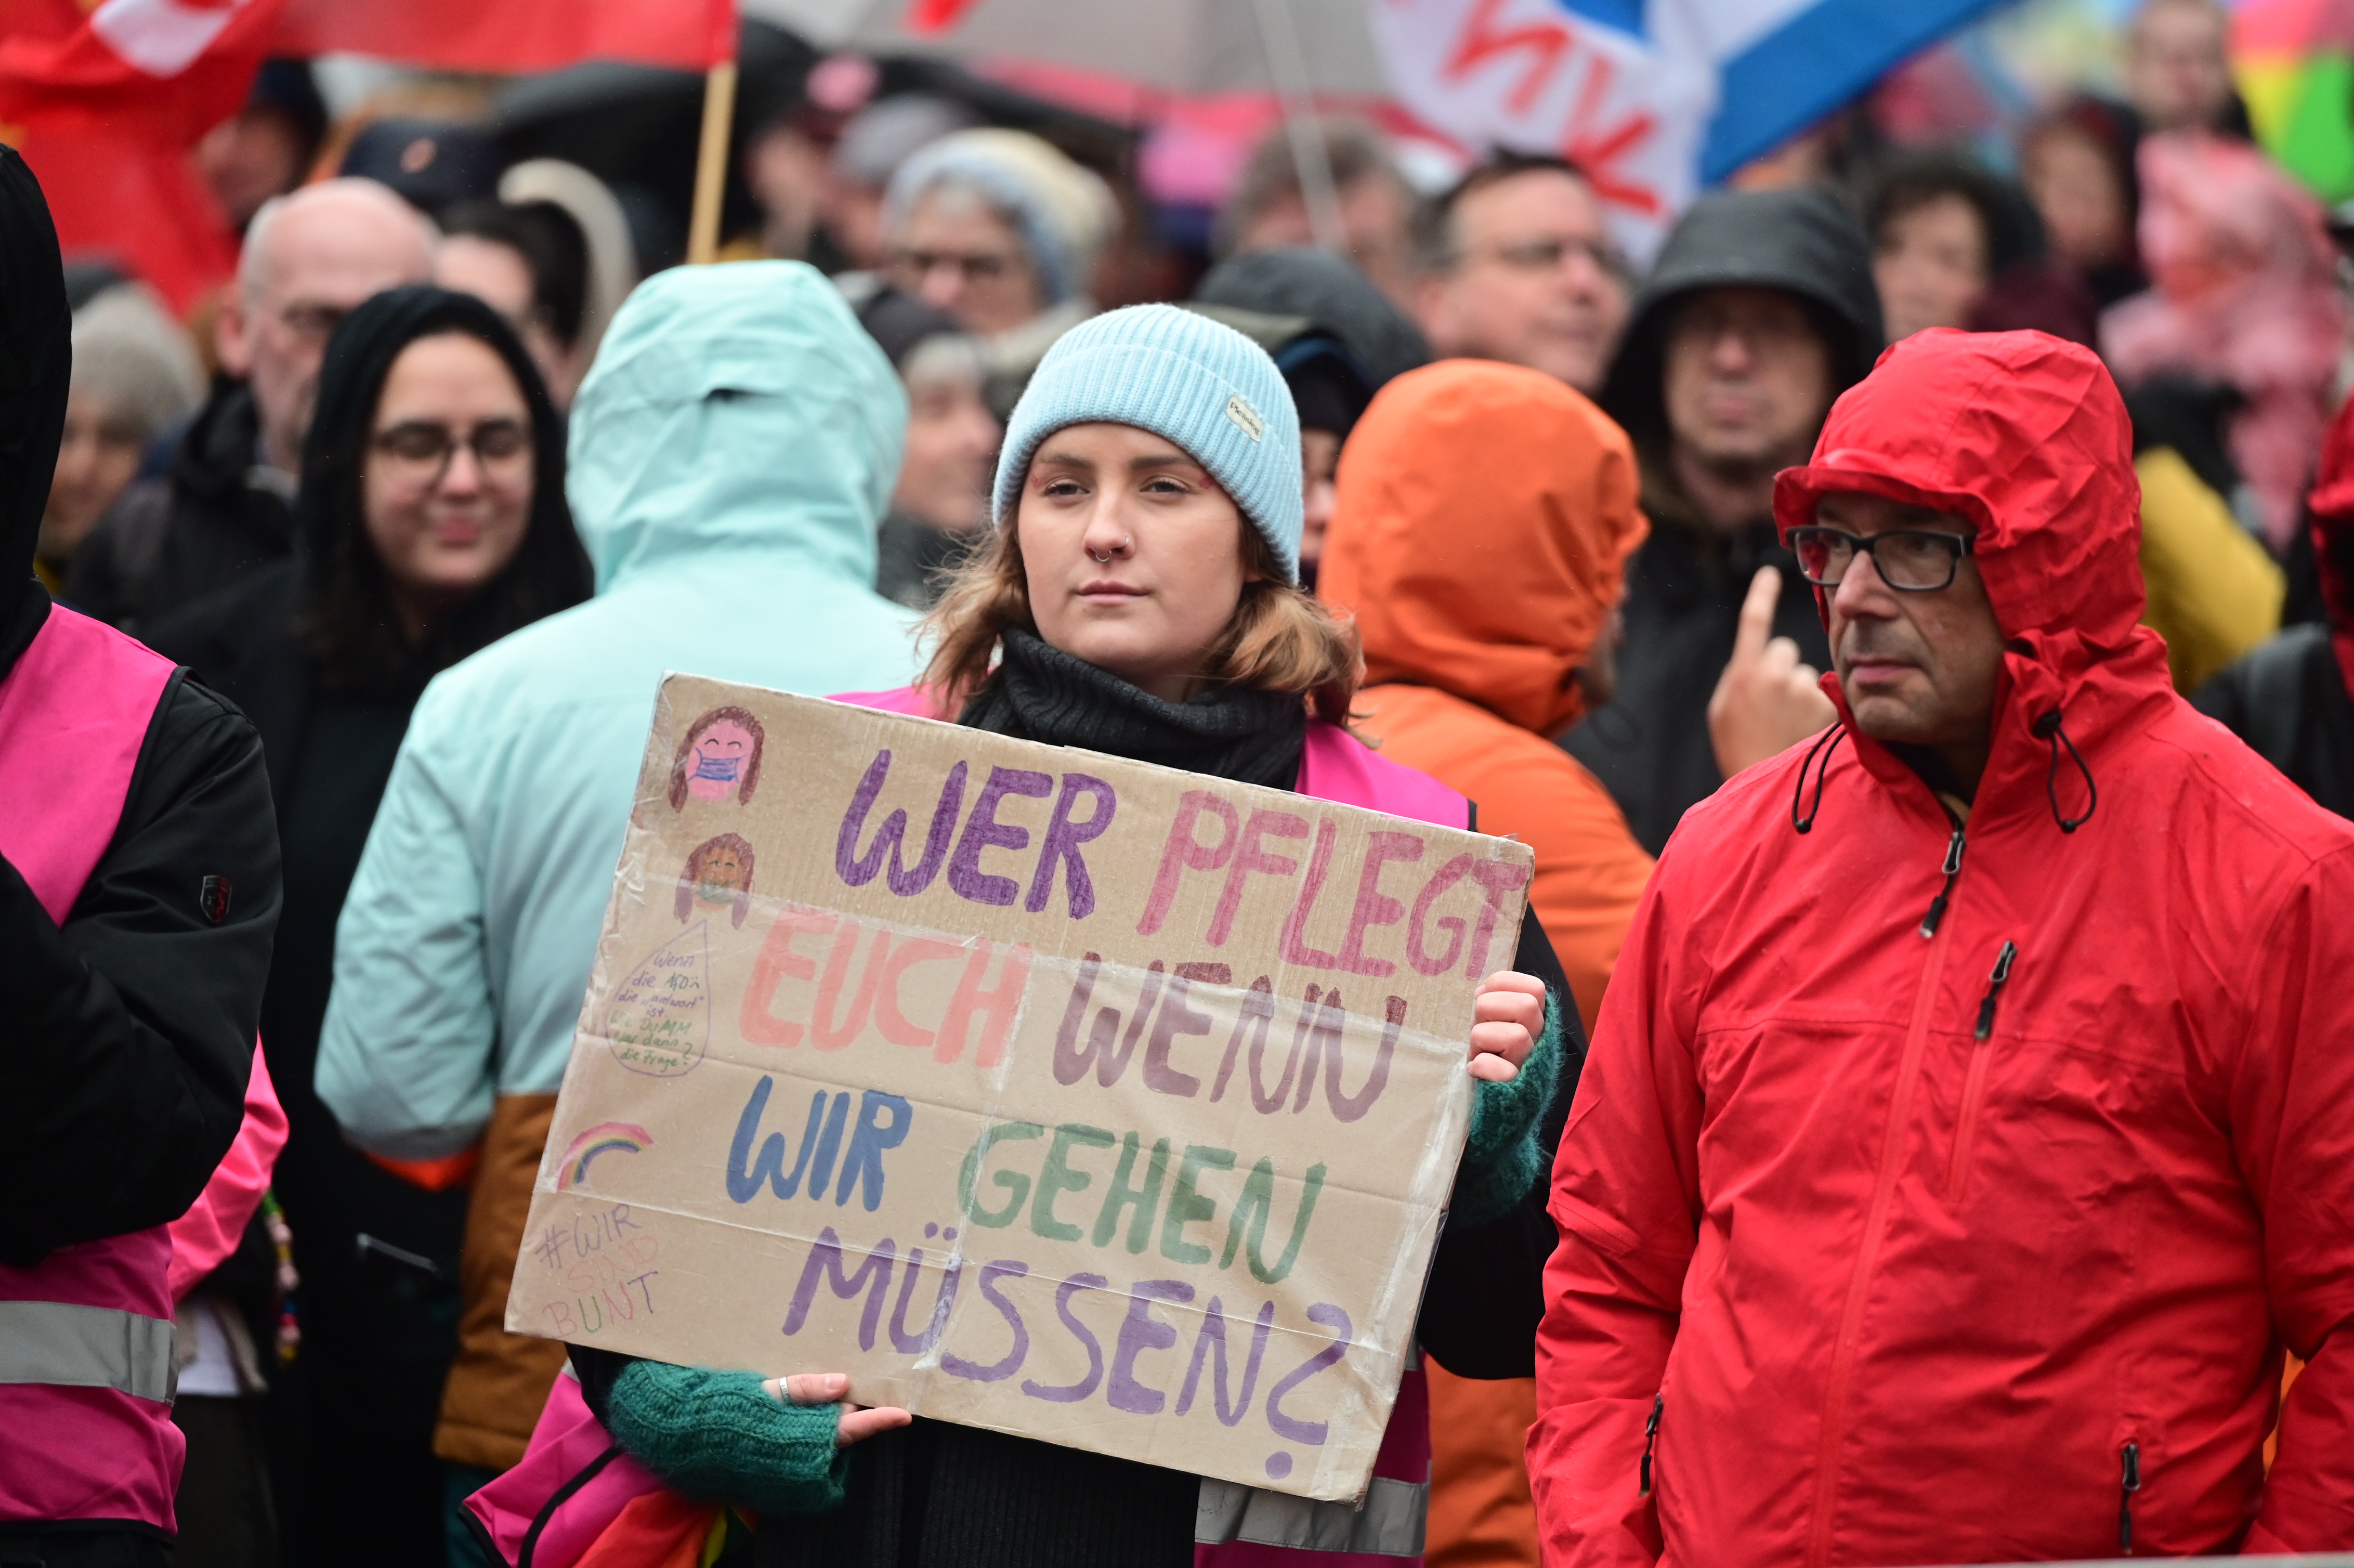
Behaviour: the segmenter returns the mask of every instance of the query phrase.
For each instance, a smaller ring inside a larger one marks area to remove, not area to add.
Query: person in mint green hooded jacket
[[[453,1497],[518,1460],[565,1355],[560,1342],[506,1335],[503,1312],[535,1176],[599,938],[662,674],[672,670],[813,694],[904,683],[916,670],[907,614],[873,593],[876,529],[900,465],[907,404],[893,368],[825,278],[798,261],[667,270],[642,284],[616,317],[577,400],[569,431],[567,498],[597,578],[592,600],[520,630],[440,674],[417,705],[337,928],[334,987],[319,1051],[316,1089],[357,1146],[433,1185],[474,1176],[463,1254],[461,1349],[444,1393],[434,1451],[452,1465]]]

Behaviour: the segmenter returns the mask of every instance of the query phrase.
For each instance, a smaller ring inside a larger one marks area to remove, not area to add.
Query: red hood
[[[1782,531],[1812,521],[1818,499],[1832,491],[1861,491],[1959,514],[1978,526],[1977,560],[1998,620],[2010,644],[1989,786],[2004,762],[2004,732],[2062,710],[2070,736],[2081,745],[2166,684],[2162,641],[2139,623],[2146,598],[2139,565],[2139,489],[2131,461],[2130,421],[2112,377],[2090,349],[2039,333],[1970,334],[1933,329],[1886,349],[1872,374],[1834,404],[1808,466],[1781,472],[1776,485],[1776,519]],[[1875,747],[1864,749],[1876,769],[1897,766]],[[2123,705],[2087,698],[2096,691],[2126,700]],[[1846,713],[1834,675],[1824,685]]]

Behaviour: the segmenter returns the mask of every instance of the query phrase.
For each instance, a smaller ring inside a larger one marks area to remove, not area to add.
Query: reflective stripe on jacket
[[[134,1520],[169,1530],[186,1444],[171,1421],[173,1307],[167,1279],[172,1247],[163,1226],[59,1249],[33,1268],[0,1267],[0,1520]],[[54,921],[62,925],[117,829],[143,741],[175,666],[129,638],[62,607],[52,607],[40,630],[0,687],[0,849]]]

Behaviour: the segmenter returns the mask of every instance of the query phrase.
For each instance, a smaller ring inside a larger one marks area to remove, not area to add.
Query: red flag
[[[702,70],[735,56],[737,17],[733,0],[288,0],[275,36],[273,53],[309,56],[341,50],[445,69],[504,73],[553,69],[599,58]]]
[[[70,257],[105,257],[138,274],[183,311],[234,269],[237,241],[189,156],[196,140],[243,105],[284,0],[105,0],[86,14],[77,0],[0,0],[0,136],[14,143],[44,185],[63,250]]]
[[[73,0],[0,0],[0,122],[54,133],[89,131],[156,145],[186,148],[242,107],[285,0],[106,0],[87,13]]]

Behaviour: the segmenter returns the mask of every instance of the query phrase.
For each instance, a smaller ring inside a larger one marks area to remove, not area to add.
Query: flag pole
[[[718,246],[720,214],[725,187],[726,163],[737,77],[737,65],[732,58],[712,65],[707,75],[687,250],[687,263],[698,265],[716,261]]]

